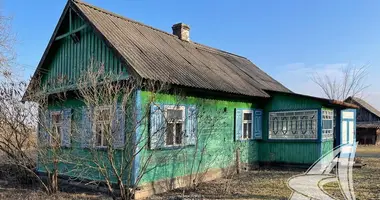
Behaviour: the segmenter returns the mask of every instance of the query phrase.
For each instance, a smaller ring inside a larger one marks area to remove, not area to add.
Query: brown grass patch
[[[265,199],[288,199],[292,191],[287,186],[287,180],[294,175],[303,173],[303,171],[291,169],[269,169],[267,170],[259,170],[244,172],[229,179],[223,178],[210,182],[201,184],[196,190],[188,191],[181,189],[152,197],[151,199],[180,199],[183,197],[190,199]],[[362,162],[367,165],[361,168],[354,168],[353,174],[356,199],[380,199],[380,158],[362,158]],[[338,183],[329,183],[323,187],[327,192],[337,199],[343,199]]]

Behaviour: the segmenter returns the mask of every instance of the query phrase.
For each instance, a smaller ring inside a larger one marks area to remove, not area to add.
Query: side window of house
[[[107,106],[91,107],[82,107],[82,127],[80,132],[81,138],[81,148],[106,148],[111,147],[115,149],[120,149],[124,148],[125,142],[125,116],[126,114],[121,107],[121,105],[116,105],[115,107],[106,105]]]
[[[195,145],[196,141],[197,133],[197,111],[196,106],[192,105],[182,106],[170,105],[156,104],[152,104],[150,114],[150,148],[153,149],[176,147],[190,145]]]
[[[250,110],[251,111],[243,111],[243,122],[242,124],[243,128],[242,139],[250,139],[254,138],[252,136],[253,129],[252,131],[252,114],[253,112]]]
[[[258,109],[249,110],[245,109],[236,109],[235,112],[235,139],[238,140],[262,139],[262,110]]]
[[[185,107],[183,106],[171,106],[165,108],[166,119],[167,121],[166,136],[165,145],[168,146],[179,146],[183,145],[184,141],[183,139],[184,139],[183,135],[185,130]]]
[[[96,109],[95,114],[95,124],[94,122],[95,128],[94,127],[95,132],[95,139],[94,143],[95,147],[107,147],[110,139],[111,133],[111,108],[109,107],[100,107]]]
[[[317,139],[318,135],[318,110],[303,110],[301,111],[289,111],[269,112],[269,134],[268,138],[271,139]]]
[[[69,147],[71,144],[71,126],[72,110],[70,109],[64,109],[62,110],[46,111],[45,116],[46,121],[45,122],[45,127],[41,128],[40,131],[43,136],[43,138],[48,145],[53,146]]]
[[[334,111],[332,110],[322,110],[322,139],[331,139],[333,138],[334,126]]]
[[[51,113],[51,122],[52,134],[50,135],[51,137],[49,138],[50,142],[49,140],[50,145],[55,145],[53,146],[60,145],[61,141],[61,135],[63,131],[62,132],[63,118],[62,114],[60,111],[56,111]]]

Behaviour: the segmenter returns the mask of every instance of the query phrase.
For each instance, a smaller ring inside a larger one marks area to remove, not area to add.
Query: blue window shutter
[[[197,140],[197,112],[198,114],[197,109],[195,105],[190,105],[192,106],[188,106],[187,111],[187,116],[186,120],[187,120],[186,126],[185,145],[195,145]]]
[[[262,123],[263,111],[261,109],[257,109],[255,110],[254,111],[254,139],[262,139],[262,125],[263,121]]]
[[[115,115],[112,122],[112,134],[113,148],[118,149],[120,149],[124,147],[125,141],[125,113],[123,110],[122,106],[119,104],[118,104],[115,111]]]
[[[70,109],[64,109],[63,112],[63,124],[62,131],[61,146],[68,147],[70,147],[71,143],[71,123],[72,109],[68,108]]]
[[[151,149],[155,149],[163,147],[165,143],[165,139],[166,123],[164,113],[164,109],[162,105],[156,104],[152,104],[150,110],[150,147]]]
[[[50,134],[49,136],[50,128],[50,122],[51,120],[50,115],[50,111],[46,110],[47,111],[40,111],[40,121],[39,126],[40,140],[43,145],[47,145],[49,144]]]
[[[86,106],[82,108],[82,129],[80,135],[81,133],[81,147],[84,148],[88,148],[92,147],[93,141],[93,132],[92,127],[93,119],[92,121],[93,115],[93,108],[91,107],[86,107]]]
[[[242,109],[235,109],[235,140],[238,141],[242,139],[242,112],[243,114]]]

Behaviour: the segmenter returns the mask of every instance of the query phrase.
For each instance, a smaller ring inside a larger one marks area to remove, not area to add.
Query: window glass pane
[[[105,134],[108,132],[104,131],[102,135],[103,137],[103,146],[108,146],[108,143],[107,139],[111,139]],[[106,129],[105,127],[104,129]]]
[[[175,143],[178,144],[182,144],[182,123],[176,123],[176,128]]]
[[[331,120],[323,120],[323,129],[332,129],[333,127],[333,121]]]
[[[100,109],[97,114],[97,117],[98,121],[109,121],[110,119],[110,109]]]
[[[169,109],[167,111],[167,116],[169,120],[182,120],[183,114],[183,110],[179,110]]]
[[[52,116],[53,124],[56,124],[61,123],[61,114],[53,114]]]
[[[252,123],[248,123],[248,138],[252,138]]]
[[[244,139],[247,138],[247,128],[248,128],[246,123],[244,123],[243,126],[243,137]]]
[[[244,120],[252,120],[252,114],[250,113],[244,113]]]
[[[102,129],[101,125],[97,125],[96,128],[96,144],[94,145],[98,146],[101,146],[102,140]]]
[[[167,124],[166,137],[166,145],[173,145],[173,137],[174,125],[173,123],[169,123]]]

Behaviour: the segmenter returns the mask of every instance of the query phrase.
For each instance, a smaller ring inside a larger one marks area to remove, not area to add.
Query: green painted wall
[[[333,140],[329,140],[327,141],[323,141],[321,144],[321,155],[324,155],[332,150],[333,150],[334,146],[332,145],[334,145],[334,141]]]
[[[280,163],[303,164],[311,164],[315,162],[319,158],[320,150],[320,144],[316,142],[304,142],[291,141],[287,142],[261,142],[259,149],[260,154],[259,159],[260,157],[260,162]]]
[[[298,164],[311,164],[319,158],[321,153],[321,146],[318,140],[309,141],[285,140],[268,140],[268,126],[269,112],[274,111],[296,110],[315,109],[322,109],[322,104],[314,99],[297,96],[289,94],[274,93],[271,98],[266,104],[264,108],[263,125],[263,140],[259,142],[259,161],[262,162],[285,163]],[[319,130],[320,133],[320,127]]]
[[[58,101],[49,103],[48,109],[51,111],[58,111],[67,108],[72,108],[71,139],[71,147],[54,148],[48,147],[47,151],[40,151],[44,155],[39,155],[37,165],[37,169],[41,172],[51,172],[54,168],[53,160],[58,158],[58,171],[60,175],[64,175],[91,180],[105,180],[97,167],[92,161],[96,160],[96,163],[107,168],[110,180],[116,183],[115,177],[111,169],[107,150],[92,150],[81,147],[81,136],[79,132],[81,129],[81,124],[83,108],[86,107],[84,103],[77,99],[68,99],[64,101]],[[116,163],[123,158],[128,159],[127,151],[116,150],[113,158],[117,158]],[[126,173],[125,178],[132,174]],[[127,180],[131,180],[131,177],[124,179]]]
[[[156,96],[155,102],[165,104],[178,104],[197,105],[199,113],[198,120],[198,147],[193,146],[189,146],[183,149],[150,150],[148,147],[143,149],[140,156],[140,168],[146,162],[146,158],[151,157],[151,161],[147,170],[139,184],[143,184],[149,182],[202,172],[212,168],[224,168],[235,164],[235,149],[240,147],[241,163],[256,163],[258,160],[258,146],[256,141],[235,141],[234,128],[234,108],[255,108],[257,104],[240,101],[234,101],[223,99],[209,99],[197,97],[188,97],[178,100],[174,95],[160,94]],[[146,105],[149,101],[152,93],[144,91],[140,93],[142,105]],[[144,127],[141,133],[143,138],[147,138],[149,129],[150,128]],[[143,106],[143,112],[145,112],[146,106]],[[226,112],[223,111],[226,107]]]
[[[126,77],[127,75],[126,67],[122,65],[118,58],[114,54],[94,32],[89,26],[88,27],[80,31],[79,42],[75,43],[70,36],[54,42],[42,67],[42,72],[46,71],[42,78],[42,83],[47,85],[47,89],[50,91],[58,91],[76,86],[76,82],[81,75],[84,70],[85,72],[93,59],[94,63],[93,68],[100,68],[104,65],[104,73],[111,73],[121,77]],[[85,23],[80,17],[73,13],[72,22],[73,30],[78,28],[85,24]],[[69,17],[66,16],[58,32],[58,35],[66,33],[69,31]]]

